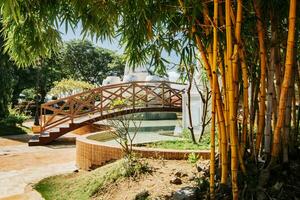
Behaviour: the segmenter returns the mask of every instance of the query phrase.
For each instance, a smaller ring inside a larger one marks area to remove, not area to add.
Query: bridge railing
[[[182,93],[184,90],[184,85],[172,82],[158,81],[135,81],[137,82],[132,82],[108,85],[70,96],[45,103],[41,105],[41,119],[40,117],[41,132],[57,127],[62,124],[69,123],[73,123],[85,117],[103,116],[114,111],[112,104],[115,100],[126,100],[121,109],[126,110],[142,108],[162,108],[166,107],[171,108],[177,108],[182,106]]]

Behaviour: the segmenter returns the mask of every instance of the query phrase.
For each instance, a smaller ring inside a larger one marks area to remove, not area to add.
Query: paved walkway
[[[12,199],[16,200],[21,199],[32,200],[41,199],[40,195],[38,193],[28,189],[27,185],[30,184],[35,183],[44,178],[50,176],[63,173],[71,172],[76,169],[75,164],[75,145],[66,145],[44,146],[28,147],[27,142],[27,135],[21,135],[19,136],[13,136],[4,138],[0,136],[0,200],[8,200]]]
[[[154,142],[162,141],[179,140],[180,138],[178,137],[163,135],[157,132],[141,132],[137,134],[136,134],[135,138],[134,136],[133,144],[138,144]],[[103,143],[111,145],[115,145],[119,146],[119,143],[115,140],[114,139],[107,141],[103,142]],[[133,138],[133,135],[132,136]]]

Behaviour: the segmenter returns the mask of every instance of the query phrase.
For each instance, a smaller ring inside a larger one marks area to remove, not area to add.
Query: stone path
[[[28,189],[26,186],[30,184],[35,183],[44,178],[50,176],[70,172],[76,169],[75,164],[75,145],[66,145],[44,146],[28,147],[27,142],[27,135],[7,137],[6,138],[0,137],[0,200],[8,200],[12,199],[19,200],[23,199],[32,200],[42,199],[38,193]]]

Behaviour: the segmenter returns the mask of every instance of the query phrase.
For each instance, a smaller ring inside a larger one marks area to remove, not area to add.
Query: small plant
[[[183,139],[188,140],[189,140],[190,142],[191,138],[190,130],[186,128],[184,130],[183,128],[182,135]]]
[[[196,182],[196,183],[198,187],[201,191],[204,191],[208,189],[209,187],[209,182],[206,178],[202,178],[198,177],[193,180]]]
[[[147,162],[142,160],[135,155],[134,154],[130,154],[131,158],[130,159],[127,157],[124,158],[123,167],[124,170],[122,174],[126,177],[136,177],[140,174],[146,173],[151,171],[148,163]]]
[[[188,156],[188,161],[192,164],[196,164],[199,159],[199,156],[193,152],[194,153],[190,153]]]

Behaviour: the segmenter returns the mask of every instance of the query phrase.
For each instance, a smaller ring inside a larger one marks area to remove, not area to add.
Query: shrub
[[[126,157],[124,158],[123,167],[123,176],[128,177],[135,177],[141,174],[151,171],[149,166],[148,163],[140,159],[133,154],[130,154],[131,158]]]
[[[29,116],[15,109],[10,109],[10,113],[8,117],[4,119],[1,120],[0,123],[4,124],[9,126],[22,125],[23,122],[30,118]]]

